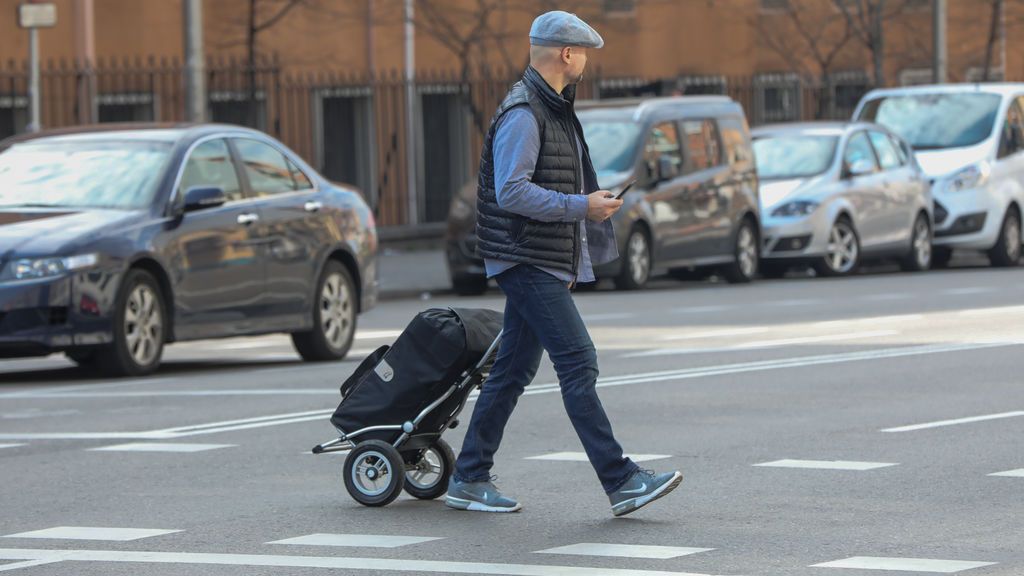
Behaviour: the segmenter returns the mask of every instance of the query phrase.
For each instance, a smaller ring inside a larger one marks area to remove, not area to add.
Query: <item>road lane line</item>
[[[1024,469],[1018,469],[989,474],[988,476],[1001,477],[1013,477],[1024,478]]]
[[[637,316],[633,313],[606,313],[604,314],[585,314],[581,316],[584,322],[597,322],[609,320],[627,319]]]
[[[11,571],[26,568],[62,562],[60,559],[47,559],[43,560],[31,560],[9,564],[0,565],[0,572],[7,571]]]
[[[658,356],[704,353],[716,353],[788,346],[798,344],[812,344],[822,342],[853,340],[897,335],[901,332],[890,330],[883,331],[866,331],[827,335],[756,341],[738,344],[717,348],[663,348],[625,354],[620,358],[637,358]]]
[[[454,574],[474,574],[512,576],[710,576],[706,574],[630,569],[596,568],[566,566],[445,561],[418,559],[396,559],[329,556],[325,557],[276,555],[139,551],[46,549],[0,549],[0,559],[65,561],[72,562],[107,562],[165,564],[185,564],[258,567],[313,568]]]
[[[836,470],[855,471],[866,471],[888,467],[897,466],[897,463],[864,462],[856,461],[828,461],[783,459],[776,461],[751,465],[757,467],[772,467],[806,469]]]
[[[913,295],[905,293],[881,293],[879,294],[870,294],[859,297],[860,300],[869,301],[891,301],[911,299]]]
[[[26,444],[18,443],[0,443],[0,449],[18,447],[23,446]]]
[[[439,537],[394,536],[389,535],[343,534],[317,533],[308,535],[270,542],[266,544],[283,545],[349,547],[394,548],[444,539]]]
[[[985,562],[950,560],[911,558],[877,557],[853,557],[845,559],[813,565],[810,567],[840,568],[870,570],[945,573],[955,573],[971,569],[995,565],[995,562]]]
[[[404,330],[377,330],[375,331],[357,331],[355,338],[357,340],[362,340],[385,339],[396,338],[402,334]]]
[[[656,559],[671,559],[711,551],[715,549],[707,548],[676,547],[664,546],[594,543],[581,543],[547,549],[534,552],[540,554],[578,555],[604,557]]]
[[[715,330],[686,334],[667,335],[661,338],[662,341],[693,340],[745,335],[763,334],[771,331],[771,329],[758,327],[759,328],[743,328]]]
[[[946,289],[941,291],[940,294],[951,296],[972,295],[995,292],[995,288],[985,287],[963,287],[965,288]]]
[[[696,306],[676,308],[672,309],[672,313],[689,314],[700,314],[727,311],[737,308],[733,305],[710,305],[706,306]]]
[[[880,432],[897,433],[957,425],[1000,419],[1024,416],[1024,411],[1009,412],[994,414],[938,421],[919,424],[884,429]]]
[[[238,446],[231,444],[209,444],[187,443],[165,443],[143,442],[141,443],[130,443],[89,449],[89,451],[137,452],[161,452],[184,453],[192,453]]]
[[[717,376],[875,360],[981,350],[1022,345],[1015,341],[960,344],[926,345],[761,361],[599,378],[597,386],[601,388],[703,378]],[[67,440],[90,439],[166,439],[316,420],[334,413],[332,408],[324,410],[266,416],[239,420],[140,432],[107,432],[4,433],[0,434],[0,440],[12,440],[60,439]],[[523,395],[532,395],[554,393],[560,390],[559,383],[529,385]],[[469,400],[476,397],[475,391]]]

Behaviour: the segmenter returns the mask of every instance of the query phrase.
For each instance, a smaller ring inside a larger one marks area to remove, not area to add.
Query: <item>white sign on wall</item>
[[[55,26],[57,21],[57,13],[56,4],[52,3],[34,3],[32,4],[22,4],[18,6],[18,20],[20,28],[42,28]]]

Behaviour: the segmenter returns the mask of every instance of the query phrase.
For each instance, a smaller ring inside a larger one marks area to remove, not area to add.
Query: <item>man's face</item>
[[[587,61],[587,49],[580,47],[568,47],[563,50],[563,61],[567,64],[566,76],[569,82],[573,84],[578,83],[582,81]]]

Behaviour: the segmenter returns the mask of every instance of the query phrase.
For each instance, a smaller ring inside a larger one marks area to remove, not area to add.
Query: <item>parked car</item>
[[[617,193],[632,179],[638,180],[624,198],[624,205],[613,218],[621,258],[595,269],[596,278],[612,278],[619,289],[637,289],[643,287],[655,271],[683,272],[695,269],[719,269],[729,282],[748,282],[756,276],[760,240],[756,176],[747,123],[740,105],[723,95],[581,102],[577,109],[601,187]],[[455,291],[465,294],[483,292],[487,286],[482,260],[475,255],[476,187],[472,182],[455,194],[449,212],[447,242],[448,263]]]
[[[905,270],[921,271],[930,268],[932,232],[932,203],[930,186],[917,164],[907,143],[883,127],[865,123],[831,123],[819,122],[760,127],[753,131],[753,145],[760,182],[762,226],[764,233],[761,273],[769,277],[781,277],[792,264],[811,264],[820,275],[841,276],[853,273],[864,259],[897,258]]]
[[[282,332],[291,334],[296,349],[305,360],[343,359],[353,340],[358,313],[374,306],[377,297],[376,232],[372,214],[356,190],[330,183],[279,142],[259,132],[232,126],[129,125],[80,129],[18,137],[0,143],[0,357],[13,357],[64,353],[73,360],[120,376],[150,373],[159,365],[165,344],[187,340]]]
[[[900,135],[913,147],[917,161],[933,184],[935,203],[935,266],[947,266],[954,249],[985,251],[994,266],[1014,266],[1020,261],[1022,238],[1021,211],[1024,206],[1024,84],[1002,84],[968,84],[923,86],[871,91],[863,97],[854,114],[857,119],[880,123]]]

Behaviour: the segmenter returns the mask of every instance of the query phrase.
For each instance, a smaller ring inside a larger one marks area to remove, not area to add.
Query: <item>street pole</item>
[[[38,29],[33,27],[29,29],[29,61],[30,70],[29,85],[28,89],[29,93],[30,120],[27,129],[30,132],[37,132],[41,130],[40,97],[40,73],[39,50]]]
[[[933,83],[945,83],[947,80],[947,67],[948,63],[947,48],[947,0],[933,0]]]
[[[190,122],[202,123],[206,120],[205,73],[203,41],[202,8],[202,0],[183,0],[184,53],[185,57],[186,119]]]
[[[415,225],[419,222],[417,180],[416,167],[417,166],[415,118],[415,33],[413,0],[405,0],[405,72],[406,94],[406,158],[408,201],[408,214],[407,225]]]

